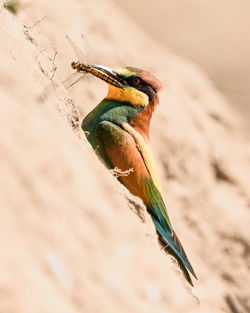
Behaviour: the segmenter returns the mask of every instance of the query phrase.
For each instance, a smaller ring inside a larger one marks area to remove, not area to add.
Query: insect
[[[67,39],[71,46],[75,52],[79,60],[75,62],[74,60],[71,64],[71,67],[77,71],[71,76],[69,78],[70,79],[74,77],[79,74],[81,74],[74,82],[67,86],[65,86],[66,90],[72,86],[77,82],[84,77],[86,77],[86,74],[91,74],[107,82],[116,87],[123,88],[124,88],[123,85],[111,76],[110,73],[106,73],[104,72],[105,66],[102,65],[102,66],[94,64],[90,64],[87,62],[88,58],[78,46],[69,36],[66,36]],[[81,37],[87,53],[91,52],[92,56],[94,55],[94,54],[86,39],[82,34]],[[68,79],[67,80],[63,82],[64,86],[66,81],[67,84],[68,80]],[[105,69],[109,70],[108,68]]]
[[[62,81],[55,81],[54,78],[56,69],[55,60],[55,56],[57,55],[57,51],[54,48],[55,52],[52,62],[53,64],[53,74],[49,77],[50,83],[45,87],[43,92],[40,94],[39,98],[42,102],[49,97],[58,87],[62,85],[65,89],[69,89],[71,87],[79,81],[86,78],[89,73],[93,74],[96,73],[93,69],[91,65],[88,65],[90,59],[93,63],[97,59],[95,54],[84,35],[82,33],[81,38],[84,50],[80,47],[68,36],[66,37],[71,47],[75,53],[78,59],[78,61],[71,63],[71,68],[76,69],[76,73],[70,74],[67,78]],[[44,68],[42,72],[46,72]],[[43,52],[48,49],[44,49]]]
[[[66,34],[66,39],[67,39],[71,47],[74,51],[78,59],[78,61],[70,63],[72,68],[77,70],[76,72],[72,74],[68,77],[62,82],[63,86],[67,89],[71,87],[79,81],[87,76],[86,74],[91,73],[91,65],[89,65],[89,59],[96,60],[96,56],[84,35],[82,33],[81,38],[85,52],[67,35]]]

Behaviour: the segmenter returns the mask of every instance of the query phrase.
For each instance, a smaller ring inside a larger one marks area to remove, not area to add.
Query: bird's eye
[[[139,78],[137,77],[133,77],[132,79],[132,83],[134,86],[138,86],[140,83],[141,82]]]

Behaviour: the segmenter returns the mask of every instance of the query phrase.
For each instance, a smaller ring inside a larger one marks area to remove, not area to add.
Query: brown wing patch
[[[149,202],[146,195],[144,183],[144,179],[150,177],[149,173],[144,163],[144,161],[133,137],[127,132],[120,127],[110,122],[105,121],[99,124],[97,131],[97,135],[100,143],[105,151],[114,167],[124,172],[129,170],[129,174],[126,176],[121,176],[119,177],[124,184],[132,194],[141,198],[147,206]]]

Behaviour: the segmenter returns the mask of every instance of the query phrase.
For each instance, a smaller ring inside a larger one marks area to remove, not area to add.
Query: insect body
[[[73,62],[71,63],[71,67],[76,70],[78,71],[76,72],[90,73],[95,76],[116,87],[123,88],[124,88],[122,84],[115,79],[111,77],[109,72],[109,74],[106,74],[103,70],[104,67],[103,66],[99,68],[97,65],[91,65],[80,63],[79,61],[77,62]]]

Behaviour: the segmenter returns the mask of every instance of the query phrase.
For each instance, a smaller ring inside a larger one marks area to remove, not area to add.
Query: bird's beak
[[[124,81],[120,75],[114,70],[108,67],[101,65],[92,65],[92,69],[91,74],[103,80],[109,84],[119,88],[124,88]]]

